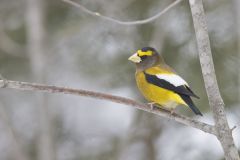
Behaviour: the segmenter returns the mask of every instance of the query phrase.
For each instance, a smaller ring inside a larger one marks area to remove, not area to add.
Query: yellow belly
[[[140,91],[143,95],[148,101],[156,103],[160,105],[165,108],[169,109],[173,109],[179,104],[181,104],[186,105],[186,104],[179,95],[169,90],[164,89],[149,83],[148,84],[145,78],[144,73],[140,72],[136,74],[136,79],[137,85]]]

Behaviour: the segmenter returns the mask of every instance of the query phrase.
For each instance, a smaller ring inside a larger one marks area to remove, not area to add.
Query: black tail
[[[190,97],[190,96],[182,94],[179,94],[180,96],[184,101],[191,109],[196,115],[200,115],[203,116],[199,109],[195,106],[191,98]]]

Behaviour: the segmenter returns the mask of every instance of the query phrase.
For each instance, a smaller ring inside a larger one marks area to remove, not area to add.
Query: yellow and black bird
[[[136,72],[135,76],[138,88],[143,95],[151,104],[155,104],[159,105],[164,108],[172,111],[178,105],[182,105],[189,106],[193,112],[197,115],[203,115],[200,111],[194,104],[191,97],[199,98],[190,88],[186,81],[182,78],[170,67],[165,63],[163,59],[154,48],[150,47],[144,47],[131,56],[128,59],[136,64]]]

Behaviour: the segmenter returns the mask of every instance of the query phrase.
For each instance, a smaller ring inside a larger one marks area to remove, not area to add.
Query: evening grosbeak
[[[203,115],[200,111],[194,104],[191,97],[199,98],[190,88],[186,81],[182,78],[170,67],[165,63],[163,59],[154,48],[150,47],[145,47],[139,50],[128,59],[136,64],[136,71],[135,76],[138,88],[143,95],[147,100],[151,102],[150,104],[155,104],[171,111],[176,108],[177,105],[189,106],[193,112],[197,115]]]

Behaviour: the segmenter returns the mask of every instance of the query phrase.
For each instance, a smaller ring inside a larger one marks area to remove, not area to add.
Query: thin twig
[[[235,126],[231,128],[231,132],[232,132],[238,127],[236,126]]]
[[[141,20],[131,21],[121,21],[111,17],[105,16],[99,13],[100,12],[95,12],[88,9],[80,4],[75,2],[71,0],[62,0],[62,1],[72,5],[73,6],[74,6],[81,9],[83,11],[93,16],[95,16],[103,19],[106,20],[122,25],[140,25],[144,24],[149,23],[155,20],[161,16],[175,6],[181,2],[183,0],[177,0],[172,3],[160,12],[153,16],[149,18]]]
[[[208,133],[216,135],[215,134],[215,130],[214,126],[195,120],[185,116],[174,113],[172,114],[168,111],[161,109],[153,109],[152,111],[149,105],[138,102],[131,99],[112,95],[98,92],[79,89],[74,89],[70,88],[53,86],[49,85],[38,84],[25,82],[13,81],[9,81],[9,79],[4,87],[7,88],[20,90],[31,91],[39,91],[51,93],[59,93],[70,94],[80,96],[88,97],[110,101],[117,103],[123,104],[134,107],[141,110],[156,114],[157,115],[170,119],[174,120],[185,125],[193,127],[201,130]],[[4,86],[1,83],[5,83],[3,82],[5,81],[1,80],[0,81],[0,86]]]

